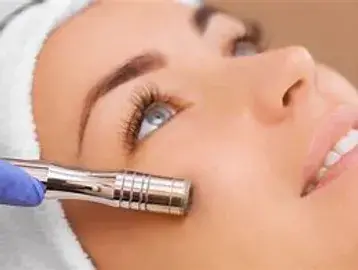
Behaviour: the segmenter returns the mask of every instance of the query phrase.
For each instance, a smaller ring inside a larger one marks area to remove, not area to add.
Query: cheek
[[[317,68],[317,87],[319,92],[327,98],[334,103],[345,103],[358,105],[358,98],[357,91],[353,85],[348,82],[345,78],[335,71],[323,65],[319,65]]]
[[[247,222],[252,225],[262,226],[270,220],[263,221],[265,216],[261,212],[268,213],[272,216],[273,208],[279,203],[273,199],[273,189],[277,188],[278,173],[273,171],[268,162],[267,154],[255,142],[258,132],[234,133],[231,126],[213,128],[212,123],[210,128],[193,117],[184,118],[181,120],[175,120],[175,124],[164,127],[144,144],[138,157],[132,164],[133,168],[156,174],[177,177],[182,177],[192,180],[195,188],[193,212],[205,217],[206,221],[210,220],[211,224],[226,224],[233,223],[235,232],[244,231],[246,227],[239,224]],[[245,222],[239,221],[242,217],[246,217]]]
[[[289,216],[292,212],[292,205],[277,200],[277,193],[273,192],[274,184],[278,179],[277,175],[267,163],[267,155],[260,146],[255,146],[256,135],[252,132],[248,132],[240,136],[238,131],[233,134],[233,129],[216,128],[215,130],[207,128],[199,121],[195,123],[195,127],[188,125],[189,119],[183,119],[157,133],[143,148],[139,157],[133,165],[137,169],[158,174],[177,177],[184,177],[192,180],[195,188],[192,209],[187,220],[188,224],[199,243],[207,243],[207,248],[214,249],[212,253],[221,253],[224,249],[226,258],[253,258],[257,258],[258,254],[266,254],[265,250],[275,247],[277,235],[283,235],[282,231],[292,227]],[[286,245],[290,237],[287,236],[278,246]]]

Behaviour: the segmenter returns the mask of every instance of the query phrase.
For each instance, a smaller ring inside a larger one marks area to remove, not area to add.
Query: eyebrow
[[[130,59],[124,64],[107,75],[92,87],[85,98],[83,108],[80,119],[79,132],[79,145],[77,155],[81,153],[85,130],[89,120],[91,112],[98,100],[120,85],[130,81],[138,77],[162,68],[166,66],[166,60],[164,56],[157,52],[152,52],[146,53],[134,57]],[[193,14],[191,19],[193,26],[201,35],[205,33],[212,17],[217,13],[224,13],[224,12],[211,6],[203,5],[196,9]]]
[[[192,19],[192,21],[194,26],[198,31],[200,34],[204,34],[206,31],[209,23],[212,17],[218,13],[226,13],[221,10],[212,6],[204,5],[197,8],[193,14]]]
[[[144,54],[133,57],[128,60],[121,66],[113,71],[102,79],[93,87],[89,91],[85,99],[82,112],[81,114],[79,132],[79,144],[78,155],[81,151],[81,148],[83,141],[85,130],[88,123],[91,112],[94,106],[98,100],[122,84],[153,71],[160,69],[166,66],[166,60],[164,56],[157,52],[144,53]]]

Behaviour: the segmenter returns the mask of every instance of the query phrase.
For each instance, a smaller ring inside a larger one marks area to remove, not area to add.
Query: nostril
[[[302,85],[303,84],[303,80],[298,80],[287,90],[282,99],[282,105],[285,107],[289,106],[292,102],[295,91],[299,89]]]

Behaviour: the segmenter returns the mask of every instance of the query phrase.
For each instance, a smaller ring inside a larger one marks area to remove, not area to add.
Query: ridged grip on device
[[[187,213],[191,205],[192,193],[191,183],[188,180],[171,178],[139,173],[130,171],[127,171],[117,175],[116,180],[115,199],[119,201],[120,207],[130,209],[176,215],[183,215]]]

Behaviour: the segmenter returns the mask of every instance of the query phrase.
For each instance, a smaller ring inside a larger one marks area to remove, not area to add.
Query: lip
[[[337,178],[345,171],[349,168],[356,166],[357,166],[358,162],[358,146],[355,147],[355,148],[346,154],[341,158],[339,162],[330,167],[326,174],[324,175],[322,179],[319,180],[319,185],[314,189],[317,190],[325,186],[332,181]]]
[[[316,180],[316,176],[318,171],[321,167],[327,154],[341,138],[347,134],[349,130],[358,128],[358,106],[341,106],[326,117],[318,127],[313,137],[309,150],[306,164],[303,171],[304,183],[302,193],[309,184]],[[327,179],[337,178],[344,170],[346,165],[345,156],[341,161],[337,163],[337,166],[332,166],[327,173]],[[356,150],[353,150],[352,153],[347,154],[347,161],[352,160],[348,155],[352,156],[356,156]],[[329,182],[323,179],[322,186]]]

